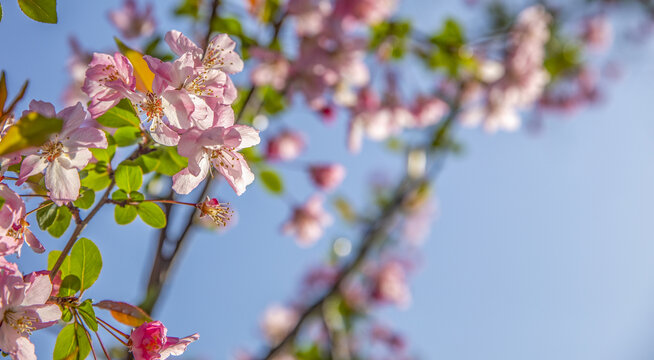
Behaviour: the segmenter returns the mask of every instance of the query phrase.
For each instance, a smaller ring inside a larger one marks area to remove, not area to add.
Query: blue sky
[[[654,206],[654,132],[650,80],[654,79],[653,48],[648,43],[636,46],[617,45],[615,53],[627,68],[623,78],[607,87],[607,102],[572,116],[549,115],[542,133],[485,134],[481,131],[460,129],[458,133],[466,146],[465,154],[449,160],[437,183],[439,216],[423,249],[423,264],[412,279],[413,305],[407,310],[383,310],[380,315],[408,335],[413,353],[425,359],[472,360],[540,359],[649,360],[654,354]],[[336,227],[314,248],[302,249],[276,231],[289,214],[288,205],[254,185],[238,199],[223,182],[213,192],[231,201],[239,214],[239,226],[221,235],[200,229],[183,255],[156,317],[165,322],[174,337],[199,332],[202,339],[189,348],[189,356],[225,360],[238,346],[258,350],[262,345],[258,330],[259,317],[268,304],[293,299],[302,271],[324,258],[331,239],[342,234]],[[0,68],[7,70],[11,92],[27,77],[32,81],[28,97],[57,102],[67,81],[65,65],[68,54],[67,36],[75,33],[86,48],[101,49],[112,47],[113,30],[106,19],[106,10],[119,5],[119,1],[60,1],[58,26],[38,24],[22,16],[14,1],[2,1],[4,16],[0,26]],[[113,224],[111,208],[106,210],[84,232],[101,248],[105,264],[102,275],[88,295],[96,300],[109,299],[138,302],[149,271],[154,234],[138,221],[124,228]],[[301,126],[310,135],[310,148],[301,161],[322,160],[343,161],[350,170],[341,192],[354,197],[364,192],[372,170],[398,174],[401,159],[387,161],[382,147],[367,141],[362,154],[351,158],[344,149],[345,122],[326,127],[299,108],[281,120],[284,124]],[[416,16],[421,29],[430,29],[445,15],[470,18],[464,7],[429,1],[407,0],[402,7],[403,13]],[[311,188],[303,174],[289,167],[282,169],[294,196],[299,202],[311,194]],[[47,329],[34,335],[39,357],[50,358],[56,331]],[[161,30],[186,27],[172,22],[169,13],[171,1],[157,1]],[[25,271],[43,268],[47,258],[25,251],[19,263]],[[65,237],[44,242],[47,249],[61,249]]]

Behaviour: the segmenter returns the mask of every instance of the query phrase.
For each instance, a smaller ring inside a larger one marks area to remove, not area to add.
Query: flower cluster
[[[472,126],[482,123],[486,131],[493,132],[500,130],[513,131],[519,128],[521,123],[519,111],[532,105],[542,94],[549,80],[549,74],[544,67],[545,51],[545,45],[550,36],[549,25],[552,17],[542,5],[536,5],[523,10],[519,15],[516,23],[511,30],[507,52],[503,66],[504,70],[503,75],[489,85],[486,94],[484,103],[470,108],[461,116],[464,123]]]
[[[168,63],[147,55],[143,57],[153,75],[152,82],[143,84],[135,77],[133,64],[121,53],[111,55],[95,53],[88,68],[83,89],[91,99],[89,111],[95,119],[126,98],[144,115],[153,141],[165,146],[177,146],[179,154],[189,159],[188,166],[173,177],[173,189],[179,194],[187,194],[206,178],[212,167],[222,174],[238,195],[242,194],[247,186],[254,180],[254,175],[239,150],[256,145],[260,140],[256,130],[248,126],[235,124],[234,113],[231,105],[237,97],[237,90],[229,76],[242,70],[243,63],[239,55],[234,51],[235,42],[223,34],[215,36],[204,51],[183,34],[173,30],[166,34],[165,39],[170,48],[179,57]]]

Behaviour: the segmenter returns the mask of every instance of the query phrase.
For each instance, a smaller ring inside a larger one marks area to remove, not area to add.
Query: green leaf
[[[263,109],[269,114],[275,114],[281,112],[286,106],[286,101],[284,95],[279,91],[275,89],[270,86],[265,86],[260,89],[260,95],[262,99]]]
[[[72,296],[76,294],[80,290],[81,284],[80,279],[75,275],[68,275],[63,278],[60,286],[59,295],[61,297]]]
[[[72,215],[69,209],[65,206],[57,207],[57,212],[56,217],[54,221],[47,229],[48,233],[55,237],[61,237],[65,233],[69,226],[71,221]]]
[[[5,203],[5,199],[2,197],[0,197],[0,210]]]
[[[150,202],[143,202],[138,205],[138,214],[141,219],[147,224],[155,228],[163,228],[166,224],[166,218],[164,213],[162,209],[157,204]]]
[[[70,256],[67,256],[62,263],[59,269],[61,273],[61,278],[63,279],[67,276],[71,274]],[[52,250],[48,255],[48,265],[47,269],[52,270],[56,261],[61,254],[61,251],[57,250]]]
[[[92,286],[99,276],[102,266],[102,258],[99,250],[95,244],[90,240],[86,238],[80,238],[75,244],[71,250],[70,257],[71,269],[71,273],[78,276],[80,280],[80,290],[83,292]]]
[[[64,322],[68,322],[72,320],[73,316],[73,315],[69,308],[64,308],[62,312],[62,316],[61,318]]]
[[[87,189],[83,189],[79,198],[73,202],[74,205],[79,208],[84,209],[88,209],[94,204],[95,200],[95,193],[93,190]]]
[[[0,5],[0,21],[2,20],[3,12],[1,4]]]
[[[22,11],[29,17],[39,22],[48,23],[54,24],[57,23],[56,0],[18,0],[18,3]]]
[[[141,137],[141,133],[140,129],[133,127],[119,127],[115,132],[113,136],[117,146],[122,147],[129,146],[135,144],[140,137]]]
[[[131,200],[138,201],[142,201],[146,198],[145,197],[142,193],[136,191],[132,191],[129,195],[129,197]]]
[[[126,200],[129,198],[126,192],[122,190],[116,190],[111,196],[112,200],[121,201]]]
[[[76,323],[72,323],[65,326],[58,335],[56,341],[53,354],[53,360],[74,360],[72,359],[80,360],[84,359],[90,354],[91,347],[86,334],[82,326]]]
[[[173,176],[184,168],[188,166],[188,159],[179,155],[177,152],[175,147],[165,147],[159,159],[159,164],[156,171],[162,174],[169,176]]]
[[[275,171],[271,169],[268,169],[261,171],[260,176],[261,183],[264,187],[267,190],[274,194],[280,194],[284,192],[283,186],[283,182],[279,174]]]
[[[0,141],[0,156],[21,150],[31,147],[37,147],[42,145],[50,139],[50,135],[60,131],[62,127],[63,121],[59,119],[45,117],[39,114],[32,112],[19,119],[15,124],[10,127]]]
[[[104,114],[98,117],[96,121],[102,125],[113,128],[118,128],[126,126],[139,127],[140,123],[140,120],[130,102],[128,99],[122,99],[117,105],[110,109]]]
[[[107,187],[111,182],[107,169],[107,163],[104,161],[99,161],[94,164],[89,164],[85,169],[86,174],[81,180],[81,185],[85,187],[95,191],[99,191]]]
[[[115,177],[116,185],[121,189],[127,192],[136,191],[141,187],[143,179],[143,173],[140,167],[133,163],[129,163],[123,162],[118,166],[114,175]]]
[[[46,230],[55,220],[57,213],[57,206],[53,204],[51,205],[40,209],[36,212],[36,216],[38,225],[41,230]]]
[[[98,330],[98,325],[95,313],[90,299],[86,299],[77,309],[80,315],[86,324],[92,331],[97,332]]]
[[[126,225],[132,222],[136,218],[137,214],[137,207],[133,205],[126,205],[124,206],[116,205],[114,209],[114,217],[117,224],[122,225]]]

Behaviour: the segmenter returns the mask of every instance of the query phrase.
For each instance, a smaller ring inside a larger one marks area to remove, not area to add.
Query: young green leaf
[[[117,168],[114,175],[115,177],[116,185],[121,189],[128,193],[132,191],[137,191],[141,187],[143,179],[143,173],[140,167],[132,162],[131,164],[125,163],[121,163]]]
[[[37,113],[31,112],[19,119],[15,124],[10,127],[0,141],[0,155],[4,155],[31,147],[41,146],[49,139],[51,134],[61,131],[63,121],[59,119],[45,117]]]
[[[283,183],[281,178],[278,173],[271,169],[267,169],[260,172],[260,178],[261,182],[265,188],[269,191],[274,194],[280,194],[284,191],[283,187]]]
[[[114,217],[117,224],[122,225],[126,225],[132,222],[136,218],[137,214],[137,207],[133,205],[126,205],[124,206],[116,205],[114,209]]]
[[[38,225],[41,230],[46,230],[55,220],[57,212],[57,206],[53,204],[51,205],[40,209],[36,212],[36,216]]]
[[[73,202],[74,205],[82,209],[88,209],[94,204],[95,200],[95,193],[93,190],[87,189],[82,189],[81,193],[79,198]]]
[[[56,217],[54,221],[47,229],[48,233],[55,237],[61,237],[65,233],[69,226],[71,221],[72,215],[69,209],[65,206],[57,207],[57,212]]]
[[[71,296],[75,295],[79,291],[81,286],[81,282],[79,278],[75,275],[68,275],[63,278],[61,283],[59,293],[58,295],[62,297]]]
[[[166,218],[164,213],[162,209],[157,204],[150,202],[143,202],[138,205],[138,214],[141,219],[147,224],[155,228],[163,228],[166,224]]]
[[[61,273],[61,278],[63,279],[71,273],[70,256],[67,256],[62,263],[59,269]],[[53,268],[56,261],[61,254],[61,251],[57,250],[52,250],[48,255],[48,264],[47,269],[50,270]]]
[[[102,258],[99,250],[95,244],[90,240],[86,238],[80,238],[75,244],[71,250],[70,257],[71,269],[71,273],[77,276],[80,281],[80,290],[83,292],[92,286],[99,276],[102,266]]]
[[[140,121],[131,104],[128,99],[123,99],[118,104],[96,119],[97,122],[105,126],[113,128],[118,128],[127,126],[134,127],[139,127]]]
[[[72,323],[65,326],[58,335],[56,341],[53,354],[53,360],[79,360],[86,359],[90,352],[91,347],[86,334],[82,326],[76,323]]]
[[[77,309],[85,323],[92,331],[97,332],[98,330],[98,325],[95,313],[90,299],[86,299]]]
[[[57,19],[56,4],[56,0],[18,0],[18,4],[25,15],[39,22],[55,24],[59,20]]]
[[[99,161],[94,164],[89,164],[85,169],[86,175],[81,180],[81,185],[85,187],[95,191],[99,191],[107,187],[111,182],[107,169],[107,163],[104,161]]]
[[[113,136],[117,146],[122,147],[129,146],[135,144],[140,137],[141,136],[141,132],[139,128],[131,127],[119,127],[115,132]]]

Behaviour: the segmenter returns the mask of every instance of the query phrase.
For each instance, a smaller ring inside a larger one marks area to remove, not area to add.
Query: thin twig
[[[104,204],[108,202],[109,195],[115,184],[113,176],[107,189],[100,200],[85,218],[78,223],[65,246],[51,270],[50,277],[53,281],[65,258],[73,247],[82,231],[91,220],[98,212]]]

